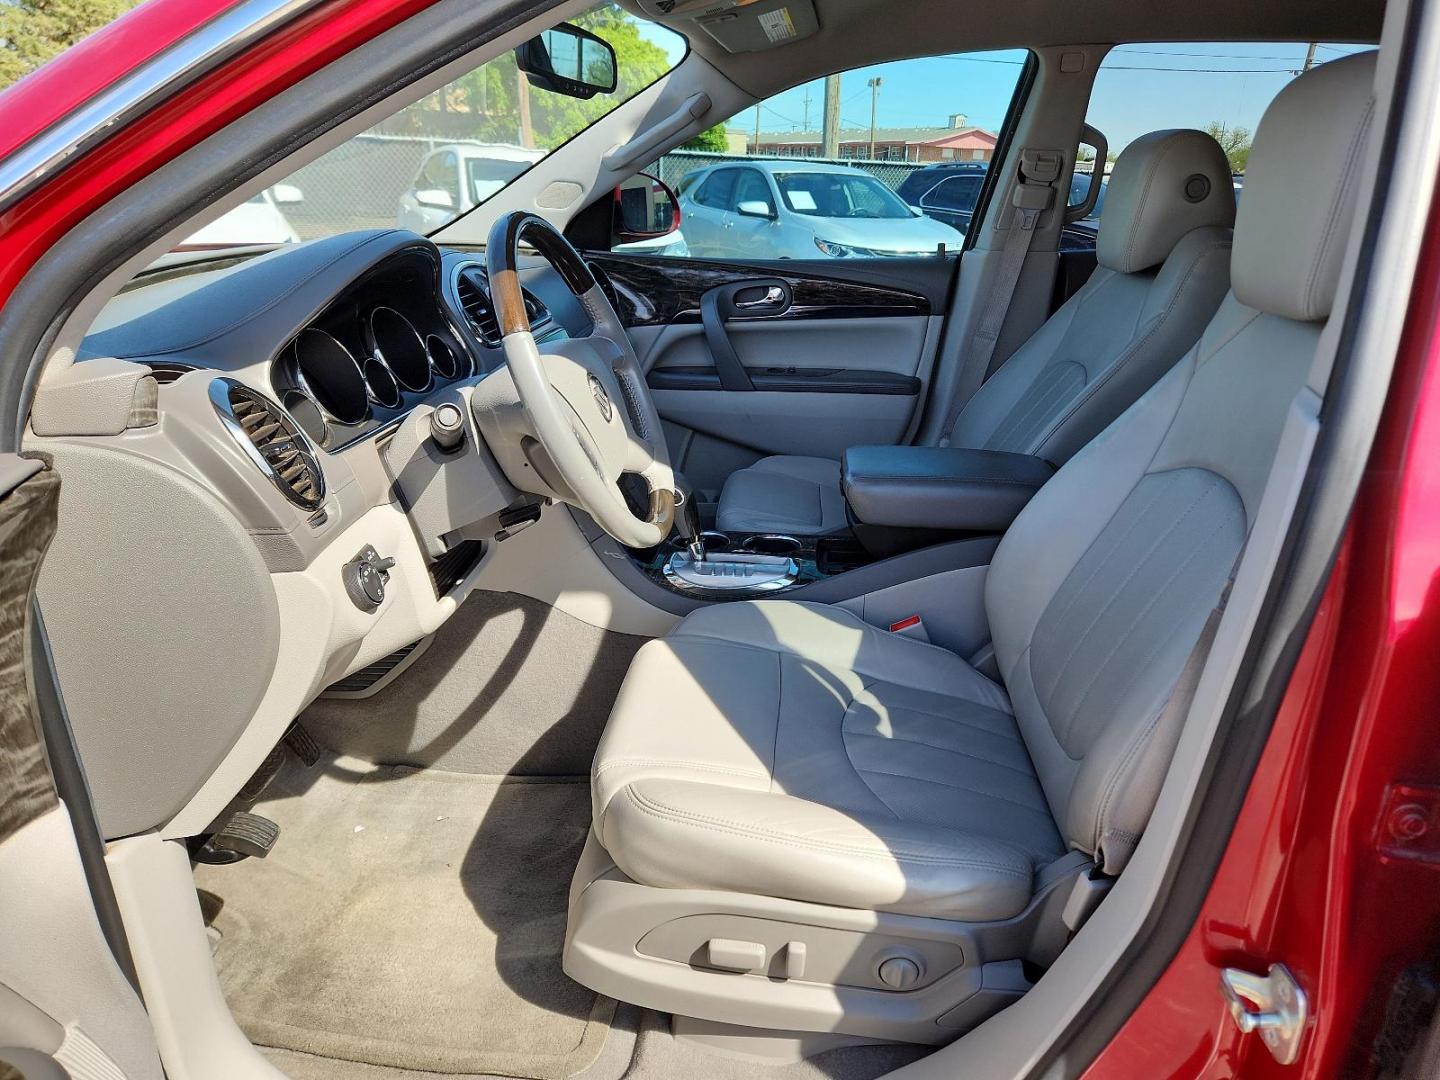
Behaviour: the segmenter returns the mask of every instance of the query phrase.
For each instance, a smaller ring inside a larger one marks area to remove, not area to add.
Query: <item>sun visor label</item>
[[[763,30],[771,43],[778,43],[790,40],[796,37],[797,32],[789,11],[786,6],[775,10],[759,14],[758,19]]]

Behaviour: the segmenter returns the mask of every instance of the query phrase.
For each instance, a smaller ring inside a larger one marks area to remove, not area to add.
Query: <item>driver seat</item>
[[[598,749],[592,774],[593,834],[573,886],[564,968],[577,981],[619,999],[722,1023],[942,1043],[1012,1000],[1028,986],[1024,963],[1050,964],[1109,879],[1123,871],[1149,819],[1179,736],[1185,707],[1166,707],[1199,666],[1197,645],[1248,538],[1291,406],[1303,388],[1336,291],[1371,114],[1374,53],[1329,62],[1287,85],[1267,112],[1255,138],[1234,248],[1232,290],[1189,355],[1052,478],[1004,535],[987,574],[984,603],[1001,681],[993,681],[949,650],[887,632],[836,606],[778,601],[718,604],[697,611],[637,653]]]

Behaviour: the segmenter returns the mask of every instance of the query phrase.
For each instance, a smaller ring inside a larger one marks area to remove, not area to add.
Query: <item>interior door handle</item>
[[[763,296],[752,300],[741,301],[737,299],[734,303],[735,308],[741,310],[777,306],[783,304],[785,296],[784,290],[778,285],[772,285],[767,288]]]

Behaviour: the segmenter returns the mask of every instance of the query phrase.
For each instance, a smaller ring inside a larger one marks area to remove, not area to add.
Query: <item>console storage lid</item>
[[[999,533],[1005,530],[1037,490],[1054,474],[1054,467],[1043,459],[1023,454],[949,447],[863,446],[846,449],[842,465],[842,488],[852,514],[861,525],[974,533]]]

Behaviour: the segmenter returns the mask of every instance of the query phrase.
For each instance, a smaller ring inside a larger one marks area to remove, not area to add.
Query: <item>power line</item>
[[[1213,59],[1225,59],[1267,61],[1287,61],[1294,58],[1289,56],[1267,55],[1250,56],[1239,54],[1215,53],[1200,53],[1137,49],[1122,45],[1114,50],[1110,55],[1144,55],[1167,56]]]
[[[1105,71],[1142,71],[1194,73],[1247,74],[1294,74],[1299,68],[1222,68],[1172,67],[1153,65],[1114,65],[1107,62],[1102,64],[1100,70]],[[1010,66],[1023,66],[1024,62],[975,57],[949,55],[939,57],[935,59],[974,63],[1000,64]]]

